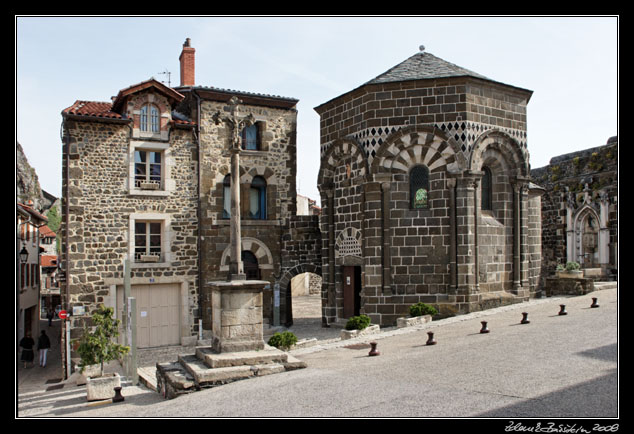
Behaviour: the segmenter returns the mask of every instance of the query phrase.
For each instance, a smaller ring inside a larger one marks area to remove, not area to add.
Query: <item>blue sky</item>
[[[77,100],[108,101],[121,89],[153,77],[164,82],[168,78],[160,72],[171,71],[171,86],[179,85],[179,57],[183,42],[189,37],[196,52],[196,85],[298,98],[298,186],[300,194],[319,200],[316,182],[319,165],[319,119],[314,107],[357,87],[413,55],[421,44],[434,55],[497,81],[534,91],[528,106],[528,146],[532,168],[543,167],[554,156],[605,144],[608,138],[618,134],[618,16],[539,17],[92,17],[16,16],[15,23],[16,140],[20,142],[30,163],[35,169],[43,189],[56,196],[61,196],[61,111]]]

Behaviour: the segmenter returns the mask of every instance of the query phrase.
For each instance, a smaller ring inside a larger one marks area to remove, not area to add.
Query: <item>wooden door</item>
[[[343,266],[343,312],[344,318],[349,318],[353,316],[358,316],[360,312],[360,292],[361,288],[360,267],[358,266]]]

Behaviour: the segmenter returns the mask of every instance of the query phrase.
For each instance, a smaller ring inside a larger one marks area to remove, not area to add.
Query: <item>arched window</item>
[[[267,200],[266,187],[266,181],[260,176],[255,176],[251,184],[249,196],[249,217],[254,219],[265,220],[267,219],[266,198]]]
[[[242,136],[242,149],[249,150],[259,150],[259,142],[258,127],[257,123],[243,129],[241,134]]]
[[[141,108],[140,115],[140,130],[142,131],[155,133],[159,132],[159,111],[157,107],[151,104],[146,104]]]
[[[425,166],[417,165],[410,172],[409,178],[410,186],[410,205],[412,209],[428,208],[429,178],[429,169]]]
[[[230,218],[231,212],[231,177],[228,173],[223,180],[223,205],[222,218],[226,219]]]
[[[255,280],[260,279],[260,272],[257,257],[250,251],[243,250],[241,253],[243,265],[244,272],[248,280]]]
[[[492,173],[488,167],[482,167],[484,174],[481,181],[481,210],[485,210],[492,211],[493,209],[492,202]]]

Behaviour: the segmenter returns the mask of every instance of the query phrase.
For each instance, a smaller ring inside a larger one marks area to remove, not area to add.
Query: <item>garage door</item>
[[[176,345],[180,345],[180,285],[158,284],[151,285],[132,285],[131,290],[131,296],[136,298],[137,336],[137,348],[143,348]],[[119,287],[117,293],[117,304],[121,313],[123,307],[123,288]]]

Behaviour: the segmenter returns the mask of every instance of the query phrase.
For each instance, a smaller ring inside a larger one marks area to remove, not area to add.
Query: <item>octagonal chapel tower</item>
[[[418,302],[433,304],[444,315],[463,313],[526,300],[537,291],[541,256],[541,189],[530,182],[526,111],[532,91],[500,83],[434,56],[422,48],[419,52],[372,80],[315,108],[320,117],[321,165],[318,178],[322,207],[320,222],[322,238],[322,301],[324,322],[334,323],[359,314],[369,315],[375,324],[393,325],[398,317],[407,316],[409,306]]]

